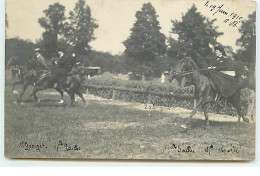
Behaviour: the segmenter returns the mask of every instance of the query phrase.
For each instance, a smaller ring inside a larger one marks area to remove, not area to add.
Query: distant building
[[[101,67],[87,67],[87,68],[89,71],[88,77],[91,77],[97,75],[101,75]]]

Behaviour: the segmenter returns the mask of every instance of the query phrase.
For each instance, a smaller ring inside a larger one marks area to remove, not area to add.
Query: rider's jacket
[[[36,67],[40,67],[46,69],[47,67],[44,57],[39,53],[35,53],[33,56],[32,60],[36,61],[37,63],[35,70],[36,69],[38,68]]]
[[[226,65],[226,58],[223,57],[225,56],[221,56],[219,57],[213,57],[212,60],[210,67],[211,67],[217,71],[221,71],[226,70],[227,66]]]
[[[56,65],[61,67],[65,67],[66,65],[66,58],[65,60],[64,56],[57,58],[57,60],[55,62]]]

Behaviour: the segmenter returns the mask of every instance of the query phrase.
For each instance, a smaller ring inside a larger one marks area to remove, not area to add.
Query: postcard
[[[111,160],[132,160],[173,161],[186,160],[251,161],[255,159],[255,126],[256,96],[255,92],[256,40],[256,2],[227,0],[218,1],[210,0],[183,1],[172,0],[59,0],[55,2],[50,0],[6,0],[5,77],[5,157],[12,158]]]

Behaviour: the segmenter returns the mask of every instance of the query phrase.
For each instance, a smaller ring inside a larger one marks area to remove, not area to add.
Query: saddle
[[[46,80],[47,79],[51,78],[52,76],[51,72],[49,71],[43,71],[45,72],[40,72],[42,73],[38,75],[38,83],[40,84]]]

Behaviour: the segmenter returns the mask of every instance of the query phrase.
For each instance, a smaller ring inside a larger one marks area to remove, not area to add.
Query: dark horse
[[[60,92],[62,96],[62,101],[63,99],[63,90],[69,94],[71,100],[67,107],[70,107],[75,101],[75,94],[77,94],[82,100],[85,106],[86,102],[83,95],[83,89],[82,84],[83,80],[82,76],[86,73],[87,69],[85,67],[81,66],[71,70],[67,75],[67,76],[63,82],[61,88],[54,88],[59,92]],[[53,78],[49,72],[50,75],[49,76],[45,76],[45,78],[39,81],[35,88],[34,88],[32,93],[29,98],[33,96],[35,101],[38,101],[38,98],[36,94],[39,91],[45,90],[49,88],[53,88],[56,81],[58,80],[53,80]]]
[[[42,85],[44,85],[45,89],[49,88],[53,88],[54,83],[52,79],[51,78],[50,74],[48,70],[43,70],[38,72],[38,73],[33,69],[27,72],[23,72],[23,87],[21,92],[17,100],[17,102],[20,102],[22,97],[24,94],[28,86],[31,85],[35,87],[34,89],[39,86]],[[61,101],[59,102],[63,102],[63,90],[59,88],[54,88],[60,93],[61,97]],[[14,84],[13,87],[13,93],[15,94],[18,92],[14,91],[15,88],[16,87],[14,86],[18,84]],[[43,78],[41,77],[46,77],[42,80],[39,80]],[[38,102],[38,99],[37,100]]]
[[[194,116],[198,109],[198,108],[202,107],[207,125],[209,125],[209,121],[207,112],[206,108],[206,104],[215,100],[216,97],[221,96],[217,89],[216,88],[212,83],[212,81],[208,75],[208,72],[211,72],[211,70],[205,70],[203,71],[199,70],[196,64],[192,59],[188,58],[185,58],[181,60],[180,61],[176,67],[171,71],[169,77],[169,81],[170,81],[176,77],[176,76],[185,75],[190,82],[195,86],[194,96],[197,102],[193,110],[190,114],[188,119],[186,120],[182,126],[184,128],[188,128],[190,125],[192,117]],[[246,86],[246,81],[242,81],[241,79],[237,79],[239,82],[238,86],[237,86],[235,91],[227,97],[224,97],[236,108],[238,115],[238,121],[239,123],[242,116],[243,120],[243,121],[247,122],[250,120],[246,119],[242,113],[242,111],[240,105],[240,90]]]

